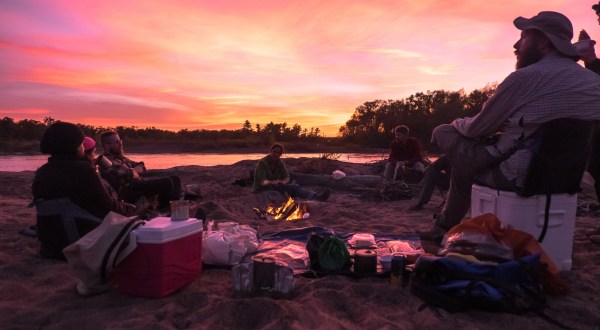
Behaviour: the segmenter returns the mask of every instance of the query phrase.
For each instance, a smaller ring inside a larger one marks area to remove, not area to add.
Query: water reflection
[[[263,153],[251,153],[229,154],[207,153],[154,154],[128,153],[127,156],[133,160],[142,161],[143,159],[148,169],[162,169],[185,165],[213,166],[216,165],[228,165],[233,164],[241,160],[258,160],[266,155]],[[0,171],[8,171],[12,172],[19,171],[35,170],[45,163],[48,157],[47,155],[0,155]],[[340,153],[340,161],[355,163],[365,163],[380,160],[387,156],[387,154],[369,154],[347,153]],[[297,158],[304,157],[315,158],[320,156],[320,154],[310,153],[286,153],[285,157],[290,158]]]

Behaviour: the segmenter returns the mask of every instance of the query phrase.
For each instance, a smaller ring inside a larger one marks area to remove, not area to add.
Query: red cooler
[[[180,221],[172,221],[167,217],[158,217],[149,221],[143,226],[135,230],[138,247],[115,268],[114,274],[118,290],[129,295],[154,298],[164,297],[192,282],[201,272],[202,262],[201,258],[202,236],[202,221],[194,218]]]

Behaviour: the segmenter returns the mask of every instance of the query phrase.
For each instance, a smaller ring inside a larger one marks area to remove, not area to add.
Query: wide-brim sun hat
[[[549,11],[542,11],[537,15],[530,18],[519,17],[514,20],[514,26],[521,30],[534,29],[541,31],[550,41],[559,52],[570,57],[579,57],[578,52],[571,42],[573,35],[573,27],[571,21],[561,13]]]
[[[40,143],[40,151],[45,154],[57,155],[61,155],[75,154],[77,149],[83,142],[85,136],[82,130],[77,125],[66,122],[56,122],[48,127],[43,134]]]

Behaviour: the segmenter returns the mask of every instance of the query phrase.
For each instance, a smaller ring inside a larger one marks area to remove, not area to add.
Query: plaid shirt
[[[517,179],[517,184],[522,185],[532,156],[532,150],[523,147],[531,142],[530,136],[544,123],[559,118],[573,118],[591,120],[600,120],[600,76],[584,68],[572,60],[554,52],[547,55],[536,63],[513,72],[500,84],[492,97],[487,101],[478,115],[470,118],[455,119],[452,124],[462,135],[472,138],[484,138],[499,132],[499,140],[485,148],[493,156],[499,158],[508,157],[499,165],[503,173],[510,180]]]
[[[113,154],[104,153],[104,157],[105,157],[113,163],[109,169],[105,169],[99,166],[99,170],[102,177],[109,182],[112,187],[119,193],[123,187],[125,187],[131,183],[134,180],[133,176],[134,168],[141,162],[136,162],[124,156],[117,155]]]

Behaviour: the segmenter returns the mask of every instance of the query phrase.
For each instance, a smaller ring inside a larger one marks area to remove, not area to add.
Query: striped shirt
[[[510,180],[516,179],[517,185],[522,185],[532,156],[531,149],[520,149],[508,156],[519,145],[527,145],[530,141],[529,137],[544,123],[557,118],[573,118],[591,120],[600,120],[600,76],[556,52],[551,52],[536,63],[513,72],[499,85],[495,93],[484,105],[480,113],[473,117],[456,119],[452,124],[462,135],[472,138],[482,138],[499,132],[499,138],[495,144],[485,147],[494,158],[509,157],[499,165],[503,173]]]

